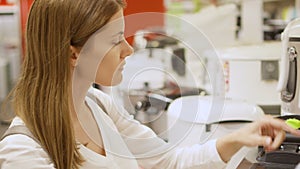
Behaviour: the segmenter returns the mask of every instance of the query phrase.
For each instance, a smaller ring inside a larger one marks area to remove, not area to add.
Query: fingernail
[[[270,139],[272,138],[267,138],[266,141],[266,145],[270,145],[272,140]]]

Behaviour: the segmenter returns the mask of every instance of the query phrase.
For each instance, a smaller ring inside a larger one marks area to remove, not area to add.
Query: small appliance
[[[8,93],[9,81],[9,65],[8,61],[4,58],[0,57],[0,103],[2,102]]]
[[[282,104],[281,109],[281,114],[278,118],[285,120],[290,119],[296,119],[300,120],[300,105],[299,101],[300,71],[299,67],[300,65],[299,59],[300,43],[300,19],[296,19],[288,24],[281,36],[282,42],[282,53],[281,72],[277,89],[280,91]],[[294,136],[286,132],[286,138],[278,149],[274,151],[270,152],[265,151],[262,147],[259,147],[258,150],[257,162],[251,166],[253,169],[258,168],[270,168],[287,169],[291,169],[295,168],[300,161],[300,137]]]
[[[167,137],[170,144],[179,147],[188,147],[197,144],[202,144],[209,140],[219,138],[236,130],[251,122],[260,118],[264,113],[260,107],[254,104],[242,100],[217,98],[211,95],[203,96],[189,96],[181,97],[175,100],[169,105],[167,117],[168,121],[167,128]],[[253,157],[246,155],[247,151],[242,150],[231,158],[233,159],[228,162],[226,169],[236,168],[237,164],[241,161],[241,157],[247,159]]]
[[[224,49],[217,50],[223,65],[223,70],[225,82],[226,97],[235,99],[239,99],[247,101],[255,104],[259,106],[263,109],[266,114],[273,114],[280,115],[280,94],[276,90],[278,82],[279,77],[280,57],[280,53],[282,48],[280,42],[267,42],[262,44],[252,45],[241,45]]]
[[[282,105],[281,109],[282,111],[281,115],[295,114],[300,115],[300,101],[299,97],[300,97],[299,93],[300,81],[300,24],[300,19],[297,19],[288,24],[285,30],[282,34],[282,44],[283,48],[282,61],[282,70],[280,75],[280,79],[278,85],[278,89],[281,94]]]

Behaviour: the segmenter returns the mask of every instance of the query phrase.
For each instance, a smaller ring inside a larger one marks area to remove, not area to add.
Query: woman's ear
[[[79,56],[80,50],[73,46],[70,46],[71,56],[70,55],[70,60],[71,66],[76,67],[79,59]]]

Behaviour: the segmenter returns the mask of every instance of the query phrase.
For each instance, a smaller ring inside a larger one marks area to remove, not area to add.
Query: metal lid
[[[264,114],[263,110],[259,107],[253,104],[251,104],[245,101],[239,100],[234,100],[226,99],[222,101],[213,99],[213,96],[184,96],[186,97],[181,97],[172,102],[168,108],[168,116],[174,117],[178,120],[196,124],[209,124],[227,121],[253,121],[257,119]],[[216,108],[212,106],[219,106]]]

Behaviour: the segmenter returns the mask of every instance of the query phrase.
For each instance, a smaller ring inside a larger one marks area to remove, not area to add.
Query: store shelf
[[[222,3],[220,4],[227,3],[234,3],[239,4],[244,0],[218,0],[218,3]],[[264,3],[273,2],[294,2],[297,0],[263,0]]]
[[[283,0],[263,0],[263,2],[276,2],[281,1]],[[284,0],[286,1],[288,0]]]
[[[1,6],[0,4],[0,15],[12,15],[18,11],[18,7],[16,6]]]

